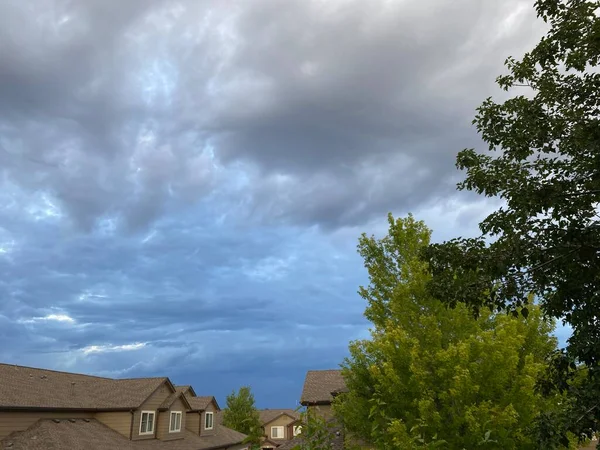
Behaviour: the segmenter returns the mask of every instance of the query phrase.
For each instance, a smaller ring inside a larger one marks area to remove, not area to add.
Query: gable
[[[290,409],[264,409],[259,411],[259,416],[260,422],[264,425],[274,420],[279,417],[283,414],[293,419],[299,419],[300,415],[298,411]]]
[[[263,424],[263,426],[267,427],[270,426],[287,426],[292,423],[297,421],[298,419],[289,415],[285,413],[283,413],[278,416]]]

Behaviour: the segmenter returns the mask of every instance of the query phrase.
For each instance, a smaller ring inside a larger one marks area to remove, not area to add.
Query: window
[[[205,429],[208,430],[213,429],[213,412],[206,412],[205,415]]]
[[[152,411],[142,411],[141,415],[140,428],[139,434],[142,435],[153,434],[154,429],[154,425],[155,413]]]
[[[170,422],[169,431],[170,433],[175,432],[180,432],[181,430],[182,412],[176,411],[174,411],[170,413]]]
[[[296,436],[300,434],[302,430],[302,426],[300,425],[297,425],[293,426],[293,436]]]
[[[272,426],[271,429],[271,437],[274,438],[280,439],[284,438],[284,427],[282,426]]]

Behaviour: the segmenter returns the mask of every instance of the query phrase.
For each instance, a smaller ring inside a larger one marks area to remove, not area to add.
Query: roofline
[[[267,425],[277,419],[284,415],[285,415],[293,419],[295,420],[293,421],[300,420],[286,412],[283,412],[273,418],[267,422],[265,422],[264,421],[263,426]]]
[[[197,395],[195,391],[191,385],[188,385],[187,387],[191,392],[193,395],[193,397],[196,397]]]
[[[243,438],[245,439],[239,441],[233,442],[229,442],[223,443],[209,447],[204,447],[203,450],[212,450],[221,449],[224,447],[228,447],[233,445],[242,444],[243,442],[246,438]]]
[[[170,381],[168,377],[158,377],[155,379],[163,379],[163,382],[158,385],[152,392],[152,393],[145,398],[143,400],[140,404],[135,407],[135,409],[137,409],[141,407],[150,397],[152,397],[165,382],[168,382],[169,385],[175,393],[175,389],[173,385]]]
[[[331,400],[320,400],[318,401],[310,401],[312,402],[306,401],[302,401],[299,403],[303,406],[312,406],[327,405],[331,405]]]
[[[185,396],[183,392],[180,392],[178,396],[174,398],[172,402],[166,407],[161,407],[157,409],[160,411],[165,411],[169,409],[177,399],[183,399],[185,403],[186,406],[187,404],[186,412],[192,410],[192,408]]]
[[[4,363],[0,363],[0,365],[6,366],[10,366],[18,368],[27,369],[39,370],[56,373],[66,374],[71,375],[75,375],[93,378],[97,378],[105,380],[118,380],[118,379],[87,374],[75,372],[71,372],[42,368],[38,367],[26,366],[16,364]]]
[[[80,408],[58,407],[46,407],[24,406],[0,406],[0,411],[42,411],[65,412],[113,412],[131,411],[139,408],[135,406],[115,408]]]

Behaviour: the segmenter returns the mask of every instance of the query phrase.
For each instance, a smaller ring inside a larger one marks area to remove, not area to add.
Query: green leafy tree
[[[249,386],[239,387],[238,394],[234,390],[226,399],[227,408],[223,411],[223,425],[227,427],[248,435],[246,442],[256,446],[260,443],[263,433],[258,411],[255,406],[255,400],[253,395]]]
[[[466,178],[458,187],[486,196],[502,198],[504,205],[479,224],[482,236],[471,239],[460,238],[430,247],[425,255],[434,276],[430,286],[432,294],[453,306],[459,303],[467,304],[476,314],[486,308],[497,311],[530,313],[531,299],[537,299],[546,317],[562,320],[574,329],[566,350],[555,355],[545,383],[539,385],[546,391],[557,389],[568,393],[574,409],[565,410],[554,426],[545,426],[565,442],[567,430],[589,434],[600,417],[600,220],[600,83],[600,2],[589,0],[537,0],[535,6],[538,16],[549,24],[549,31],[534,48],[519,60],[508,58],[505,63],[509,73],[497,78],[501,88],[514,94],[507,100],[499,103],[488,97],[479,108],[474,123],[490,151],[482,152],[467,148],[458,154],[457,167],[466,171]],[[574,382],[583,366],[587,380]]]
[[[308,409],[300,414],[302,425],[301,432],[297,440],[297,444],[292,448],[295,450],[321,450],[329,448],[337,437],[336,434],[342,432],[335,421],[327,420],[320,414]]]
[[[419,255],[430,242],[430,232],[423,222],[417,221],[412,217],[396,220],[389,215],[389,234],[380,240],[364,235],[359,240],[359,250],[369,274],[370,285],[360,288],[359,294],[369,303],[364,314],[372,322],[371,339],[351,342],[350,357],[345,360],[342,371],[349,391],[336,397],[334,410],[349,432],[381,449],[447,448],[452,449],[538,449],[535,443],[534,420],[541,411],[556,411],[558,398],[544,398],[534,390],[536,379],[545,367],[546,358],[556,347],[556,340],[550,335],[554,324],[544,321],[538,308],[531,305],[528,318],[483,312],[477,320],[463,304],[450,309],[428,293],[427,285],[431,277]]]

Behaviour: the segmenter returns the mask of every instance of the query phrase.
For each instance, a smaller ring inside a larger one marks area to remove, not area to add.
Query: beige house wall
[[[132,440],[152,439],[156,437],[158,415],[158,408],[171,393],[173,392],[166,381],[155,392],[139,409],[135,411],[134,416]],[[139,435],[141,417],[142,411],[151,411],[155,412],[155,420],[154,433],[146,435]]]
[[[157,438],[165,441],[167,440],[180,439],[184,438],[186,426],[186,407],[180,397],[178,398],[169,409],[168,411],[160,411],[158,423],[156,428],[157,432]],[[177,432],[170,432],[170,418],[171,412],[181,412],[182,414],[181,431]]]
[[[130,435],[132,416],[131,412],[105,412],[101,413],[95,413],[94,418],[105,425],[121,434],[129,439]]]
[[[290,434],[288,425],[296,420],[293,418],[284,414],[274,420],[263,425],[265,430],[265,433],[268,439],[274,442],[278,442],[291,439],[293,436]],[[275,426],[283,426],[284,438],[273,438],[271,428],[271,427]]]
[[[94,418],[94,414],[87,412],[68,412],[64,413],[54,412],[42,412],[0,412],[0,440],[14,432],[24,431],[40,419],[58,419],[81,418]]]

